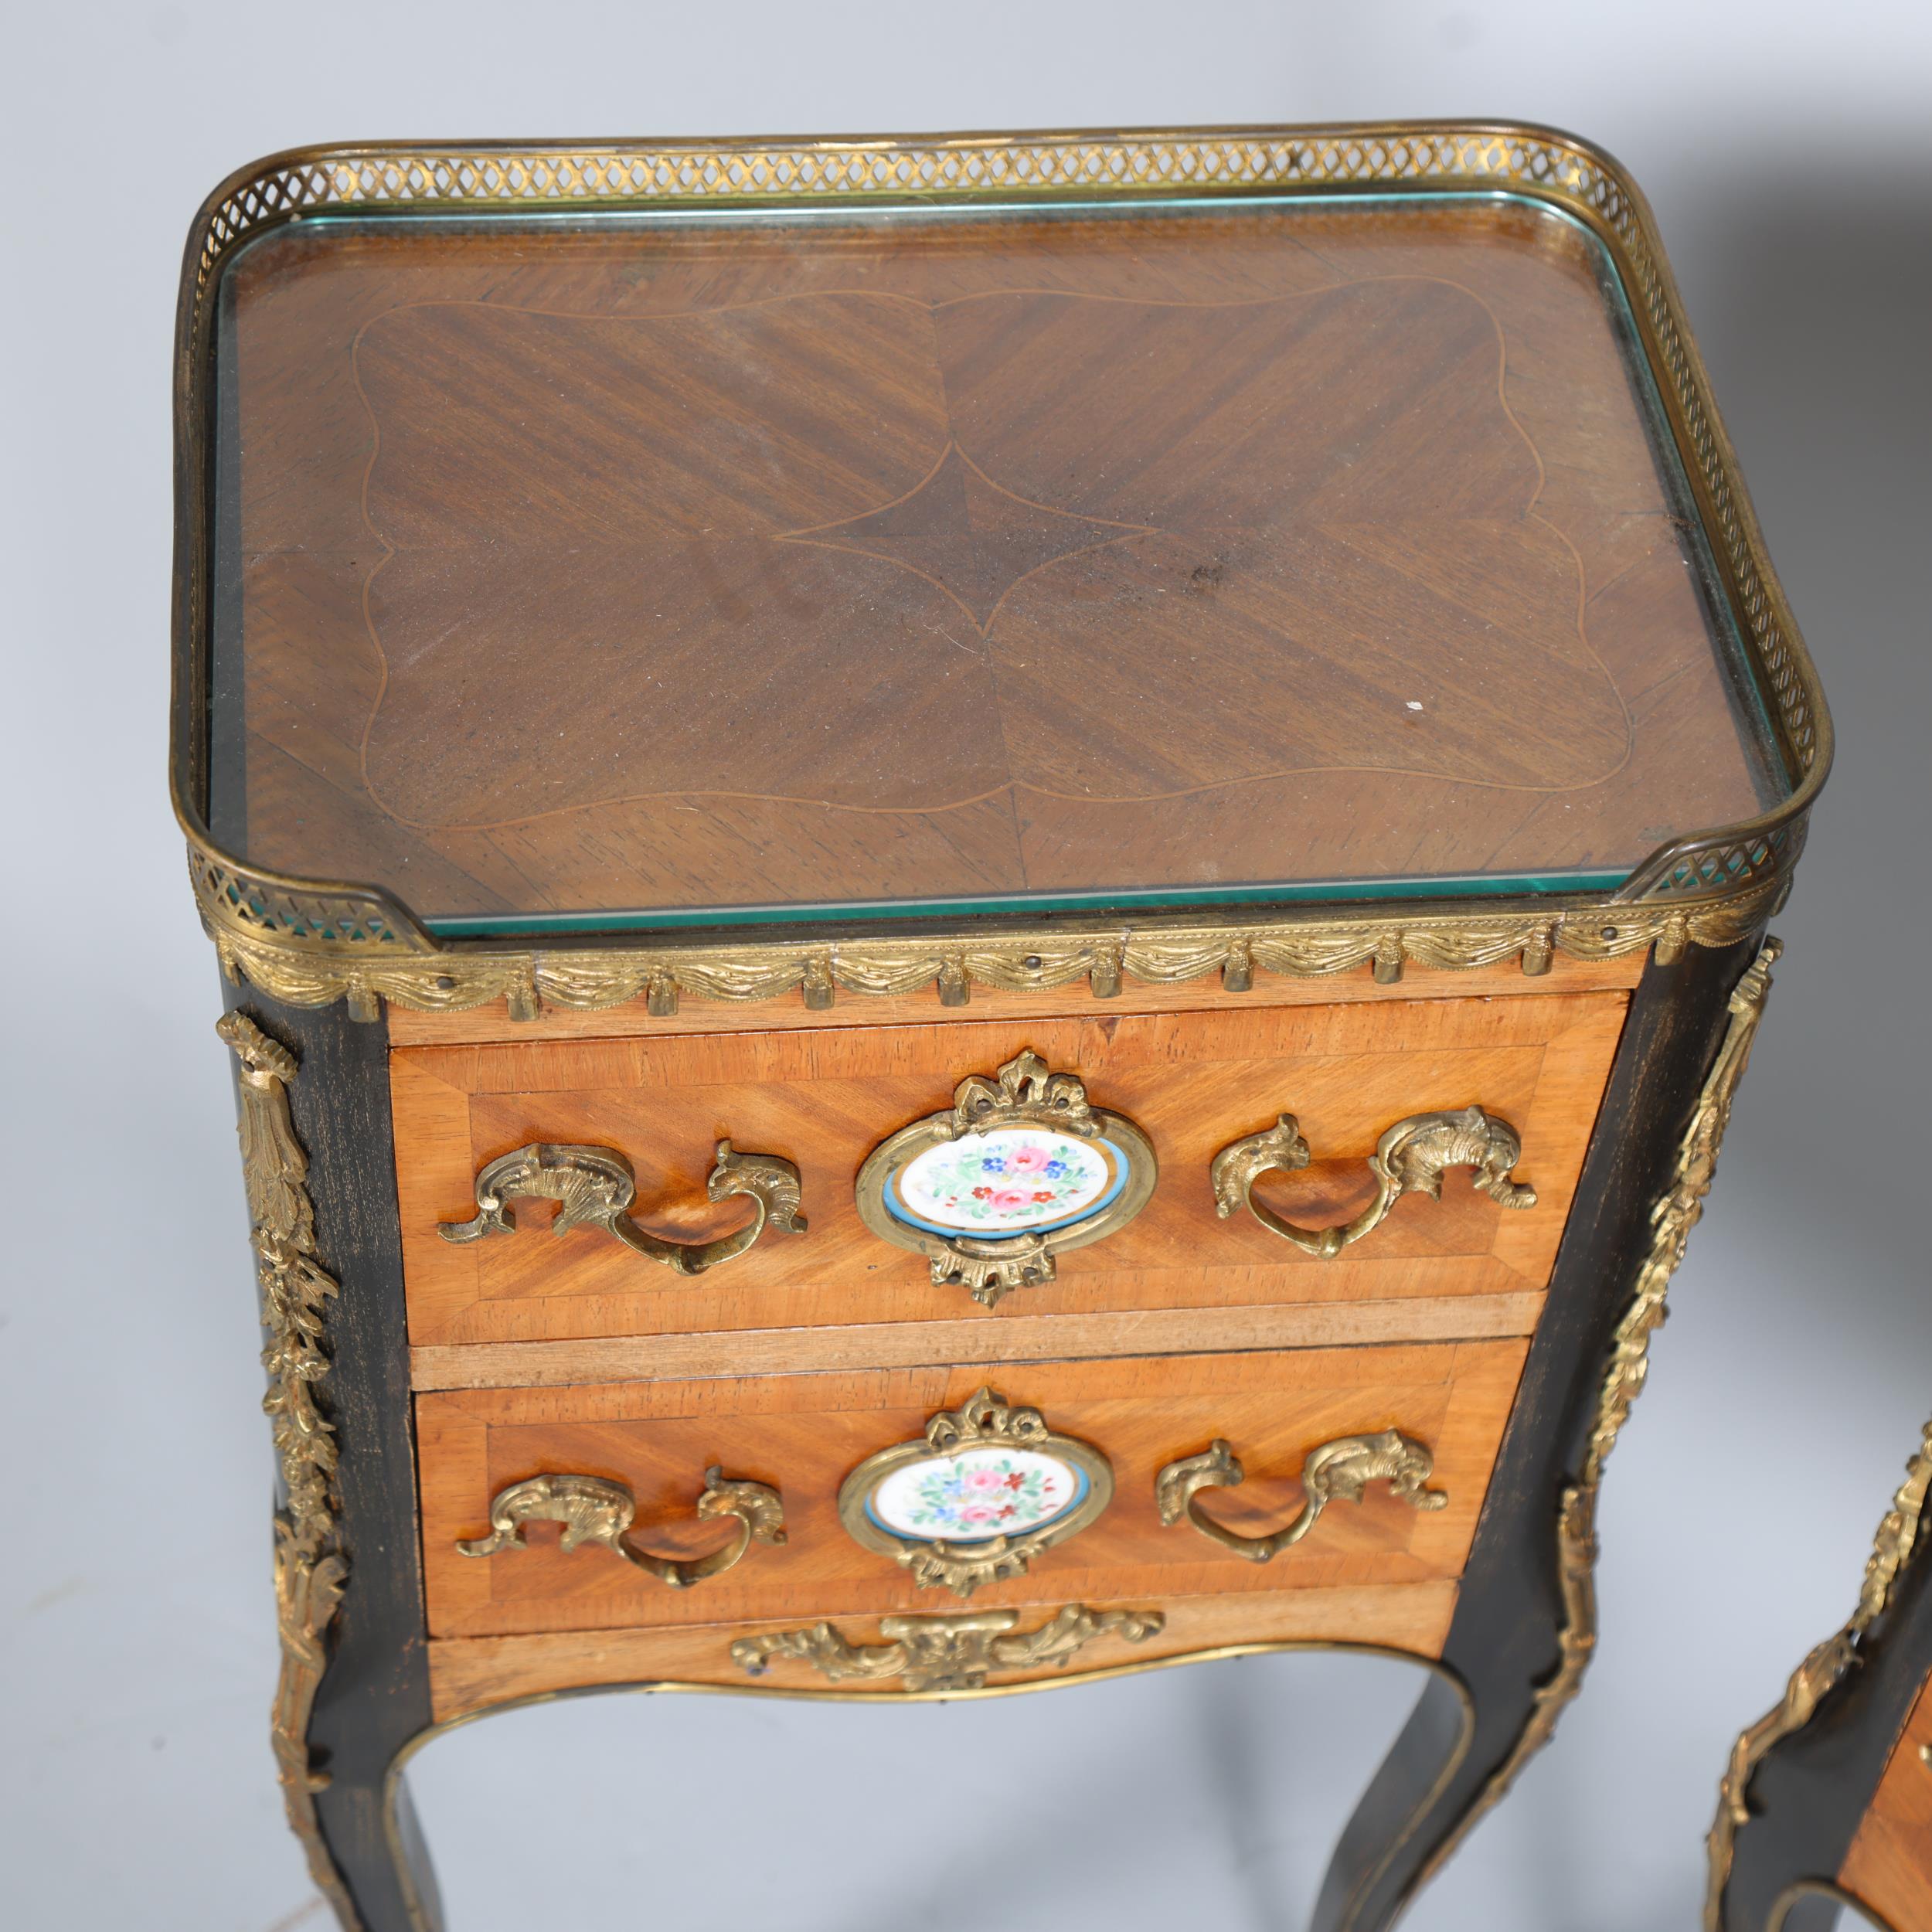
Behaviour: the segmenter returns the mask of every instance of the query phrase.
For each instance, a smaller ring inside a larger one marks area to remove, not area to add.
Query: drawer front
[[[786,1621],[747,1621],[546,1634],[432,1640],[427,1648],[434,1715],[439,1723],[512,1699],[599,1686],[659,1682],[876,1696],[956,1695],[1267,1645],[1342,1644],[1379,1648],[1430,1659],[1440,1655],[1454,1608],[1456,1584],[1442,1580],[1405,1585],[1317,1588],[1162,1598],[1150,1617],[1148,1604],[1102,1601],[1075,1607],[1093,1614],[1093,1628],[1060,1626],[1055,1655],[1026,1659],[1067,1606],[1038,1606],[1009,1612],[1010,1631],[951,1637],[932,1625],[957,1611],[916,1613],[923,1629],[910,1645],[876,1616],[831,1616],[813,1607]],[[942,1685],[908,1668],[914,1648],[930,1658],[940,1644],[935,1662],[951,1679]],[[797,1651],[770,1645],[797,1629],[811,1634]],[[839,1645],[857,1652],[859,1671],[847,1673]],[[978,1649],[974,1638],[1012,1638],[1004,1648]],[[816,1639],[822,1624],[831,1624],[832,1642]]]
[[[410,1339],[430,1346],[1127,1311],[1522,1294],[1546,1283],[1627,1008],[1626,994],[1601,992],[1203,1012],[397,1049],[390,1059]],[[988,1309],[961,1285],[936,1283],[929,1258],[883,1240],[861,1220],[854,1185],[870,1153],[904,1128],[953,1105],[955,1087],[1028,1053],[1080,1078],[1091,1105],[1131,1121],[1151,1145],[1160,1173],[1146,1204],[1106,1237],[1057,1253],[1054,1279],[1016,1288]],[[439,1231],[476,1215],[478,1172],[532,1144],[611,1148],[635,1171],[634,1219],[654,1236],[710,1241],[747,1223],[748,1202],[706,1198],[714,1145],[727,1138],[740,1155],[776,1155],[799,1172],[805,1230],[767,1233],[744,1253],[696,1276],[660,1265],[593,1224],[553,1236],[540,1203],[519,1206],[517,1227],[459,1243]],[[1303,1167],[1259,1173],[1253,1199],[1306,1227],[1347,1223],[1377,1199],[1369,1162],[1385,1131],[1410,1116],[1475,1105],[1508,1122],[1522,1142],[1514,1172],[1536,1191],[1534,1206],[1514,1212],[1451,1170],[1436,1198],[1406,1193],[1369,1236],[1328,1259],[1304,1252],[1244,1209],[1220,1216],[1209,1172],[1217,1152],[1293,1114],[1310,1156]]]
[[[1515,1339],[1444,1345],[1306,1350],[1016,1366],[998,1372],[997,1393],[1009,1417],[1034,1411],[1047,1436],[1069,1437],[1104,1468],[1112,1494],[1063,1541],[1048,1537],[1015,1573],[950,1572],[933,1580],[852,1532],[849,1478],[872,1458],[985,1421],[984,1369],[932,1369],[422,1394],[417,1403],[429,1631],[437,1638],[895,1614],[945,1614],[1075,1602],[1165,1601],[1168,1597],[1409,1584],[1455,1578],[1468,1551],[1527,1345]],[[566,1550],[545,1510],[478,1556],[458,1548],[492,1539],[493,1502],[546,1478],[587,1478],[593,1496],[624,1496],[630,1544],[653,1559],[689,1560],[733,1543],[738,1523],[696,1519],[710,1469],[726,1484],[764,1485],[782,1498],[784,1541],[747,1539],[741,1561],[690,1587],[673,1587],[595,1540]],[[1222,1468],[1192,1507],[1240,1536],[1267,1536],[1306,1515],[1306,1533],[1264,1563],[1214,1540],[1156,1494],[1162,1471],[1211,1453],[1218,1441],[1240,1462],[1245,1481]],[[1374,1467],[1356,1502],[1327,1471],[1302,1484],[1311,1451],[1392,1430],[1421,1453],[1421,1478],[1405,1485]],[[1002,1453],[1041,1443],[1012,1422]],[[1325,1487],[1331,1499],[1310,1512],[1312,1491]]]

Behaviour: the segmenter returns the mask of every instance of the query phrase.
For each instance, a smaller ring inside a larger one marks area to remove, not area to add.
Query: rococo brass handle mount
[[[1204,1513],[1195,1498],[1204,1488],[1233,1488],[1244,1481],[1245,1471],[1226,1440],[1216,1440],[1206,1452],[1169,1464],[1155,1478],[1156,1502],[1162,1522],[1171,1528],[1184,1518],[1199,1532],[1257,1564],[1266,1562],[1308,1536],[1328,1502],[1338,1499],[1359,1502],[1369,1481],[1386,1481],[1392,1493],[1420,1511],[1436,1511],[1447,1505],[1447,1493],[1424,1487],[1433,1471],[1433,1457],[1424,1444],[1393,1429],[1373,1434],[1337,1438],[1318,1446],[1304,1460],[1300,1478],[1305,1496],[1302,1509],[1289,1524],[1268,1536],[1251,1537],[1228,1529]]]
[[[696,1512],[700,1521],[730,1516],[738,1526],[734,1540],[705,1557],[682,1560],[654,1555],[629,1541],[627,1533],[636,1513],[634,1496],[621,1483],[581,1474],[542,1475],[499,1492],[490,1505],[491,1536],[457,1543],[461,1555],[478,1558],[527,1547],[524,1526],[531,1521],[554,1521],[563,1526],[560,1547],[566,1553],[587,1543],[600,1546],[673,1588],[690,1587],[734,1566],[744,1556],[753,1540],[778,1545],[787,1540],[780,1492],[763,1483],[725,1479],[719,1465],[707,1469]]]
[[[742,1255],[756,1243],[768,1225],[781,1233],[803,1233],[808,1223],[800,1209],[801,1177],[794,1164],[777,1155],[737,1153],[728,1139],[720,1139],[706,1190],[713,1202],[740,1196],[753,1200],[757,1213],[745,1228],[706,1243],[681,1243],[653,1234],[632,1219],[628,1212],[636,1195],[635,1172],[624,1155],[609,1147],[544,1143],[529,1144],[485,1164],[474,1183],[477,1214],[468,1222],[440,1223],[439,1231],[447,1241],[465,1243],[514,1230],[513,1199],[546,1199],[560,1204],[551,1231],[560,1237],[580,1225],[601,1228],[632,1250],[682,1274],[695,1275]]]
[[[1462,1111],[1419,1114],[1400,1120],[1383,1133],[1368,1164],[1378,1185],[1376,1199],[1352,1222],[1315,1230],[1293,1223],[1253,1197],[1253,1182],[1270,1169],[1291,1171],[1308,1165],[1311,1155],[1294,1115],[1283,1113],[1275,1127],[1230,1144],[1213,1158],[1210,1172],[1218,1215],[1226,1219],[1244,1204],[1261,1225],[1315,1257],[1327,1260],[1375,1230],[1403,1193],[1420,1192],[1440,1200],[1443,1175],[1451,1167],[1472,1168],[1472,1185],[1507,1209],[1522,1209],[1536,1205],[1536,1189],[1511,1178],[1510,1171],[1521,1156],[1521,1138],[1509,1121],[1474,1104]]]

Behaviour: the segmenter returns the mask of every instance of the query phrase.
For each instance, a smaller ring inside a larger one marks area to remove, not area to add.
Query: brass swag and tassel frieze
[[[743,1229],[705,1243],[682,1243],[652,1234],[628,1214],[636,1192],[635,1172],[624,1155],[607,1146],[532,1143],[488,1162],[478,1173],[474,1185],[477,1213],[469,1221],[440,1223],[442,1238],[461,1244],[515,1230],[514,1199],[548,1199],[559,1204],[550,1231],[559,1237],[584,1226],[600,1228],[632,1251],[684,1275],[696,1275],[747,1253],[769,1226],[780,1233],[804,1233],[808,1219],[800,1210],[801,1179],[796,1165],[777,1155],[737,1153],[729,1139],[720,1139],[706,1187],[713,1202],[744,1196],[754,1204],[754,1217]]]
[[[202,919],[225,973],[289,1005],[315,1007],[343,1001],[354,1019],[375,1021],[385,999],[413,1011],[447,1013],[503,1001],[512,1019],[534,1020],[545,1010],[597,1011],[645,1001],[653,1015],[675,1015],[685,996],[737,1004],[798,995],[808,1010],[828,1010],[842,995],[862,998],[931,992],[944,1008],[969,1005],[973,990],[1028,992],[1087,981],[1097,998],[1114,997],[1124,984],[1178,985],[1218,974],[1228,992],[1251,991],[1257,973],[1318,978],[1371,966],[1379,984],[1398,981],[1406,966],[1454,971],[1515,962],[1531,977],[1547,972],[1554,957],[1594,961],[1651,951],[1668,964],[1691,945],[1719,948],[1743,939],[1781,904],[1801,840],[1791,834],[1777,842],[1774,874],[1750,868],[1726,876],[1726,896],[1707,900],[1448,914],[1420,911],[1393,919],[1300,917],[1283,922],[1148,920],[1094,932],[1043,931],[1008,939],[921,934],[808,945],[781,941],[560,951],[440,947],[393,902],[337,898],[294,889],[192,846],[189,867]]]
[[[1703,1923],[1706,1932],[1722,1932],[1723,1893],[1730,1876],[1737,1833],[1750,1818],[1750,1784],[1760,1762],[1781,1740],[1804,1728],[1824,1700],[1859,1663],[1865,1635],[1887,1607],[1899,1573],[1926,1537],[1932,1535],[1932,1420],[1928,1420],[1890,1508],[1879,1525],[1854,1612],[1844,1626],[1811,1651],[1792,1674],[1779,1702],[1737,1738],[1721,1783],[1718,1807],[1707,1840],[1708,1873]]]
[[[1398,1121],[1383,1133],[1367,1163],[1378,1188],[1375,1200],[1349,1223],[1321,1230],[1304,1229],[1253,1198],[1254,1181],[1270,1170],[1292,1171],[1308,1166],[1312,1156],[1294,1114],[1282,1113],[1275,1127],[1232,1143],[1214,1156],[1209,1173],[1219,1216],[1226,1219],[1244,1205],[1262,1226],[1318,1259],[1330,1260],[1379,1226],[1403,1193],[1418,1192],[1439,1201],[1445,1172],[1458,1166],[1471,1168],[1471,1184],[1505,1209],[1523,1209],[1536,1205],[1535,1188],[1513,1179],[1510,1172],[1522,1156],[1520,1137],[1509,1122],[1473,1104],[1464,1111],[1419,1114]]]
[[[931,1416],[920,1438],[879,1451],[855,1468],[840,1488],[838,1505],[841,1522],[860,1546],[893,1558],[920,1588],[943,1587],[965,1599],[982,1584],[1026,1574],[1033,1559],[1096,1522],[1111,1501],[1114,1482],[1109,1459],[1094,1445],[1053,1431],[1036,1410],[1011,1406],[990,1387],[983,1387],[958,1409]]]
[[[655,1555],[631,1541],[628,1534],[636,1513],[635,1498],[627,1485],[583,1474],[541,1475],[504,1488],[492,1501],[489,1514],[492,1531],[487,1537],[457,1541],[457,1548],[464,1556],[478,1559],[527,1548],[525,1526],[535,1520],[561,1524],[560,1548],[567,1554],[587,1544],[605,1549],[643,1573],[674,1588],[689,1588],[732,1568],[747,1554],[753,1540],[776,1546],[787,1541],[780,1492],[760,1482],[725,1478],[720,1465],[706,1470],[703,1488],[694,1512],[700,1522],[729,1518],[737,1526],[734,1538],[719,1549],[699,1559],[679,1560]]]
[[[750,1676],[763,1676],[774,1658],[785,1658],[807,1663],[829,1680],[901,1679],[907,1692],[969,1691],[982,1688],[990,1672],[1063,1666],[1090,1641],[1108,1634],[1132,1644],[1145,1641],[1165,1628],[1165,1616],[1157,1611],[1114,1610],[1099,1612],[1083,1605],[1069,1605],[1030,1631],[1018,1631],[1019,1612],[1008,1609],[937,1617],[889,1616],[879,1619],[880,1643],[855,1645],[829,1623],[736,1640],[730,1647],[733,1660]]]
[[[314,1799],[329,1781],[311,1762],[307,1735],[317,1689],[327,1663],[327,1636],[348,1583],[349,1563],[338,1544],[335,1485],[338,1454],[334,1431],[317,1403],[317,1390],[331,1369],[325,1345],[327,1307],[338,1287],[317,1257],[314,1206],[307,1187],[308,1158],[294,1131],[287,1091],[298,1069],[295,1056],[240,1012],[228,1012],[216,1028],[236,1059],[240,1100],[239,1131],[266,1342],[262,1359],[270,1382],[263,1407],[271,1418],[284,1500],[274,1518],[274,1570],[281,1662],[273,1709],[271,1736],[288,1821],[304,1849],[311,1876],[349,1932],[361,1923],[321,1834]]]
[[[1557,1668],[1537,1692],[1531,1716],[1513,1750],[1429,1861],[1419,1883],[1437,1871],[1473,1826],[1504,1797],[1524,1764],[1547,1742],[1562,1712],[1578,1693],[1597,1641],[1597,1617],[1594,1575],[1597,1552],[1595,1517],[1604,1468],[1647,1376],[1650,1339],[1667,1317],[1667,1291],[1708,1196],[1734,1101],[1763,1015],[1782,942],[1768,935],[1729,997],[1729,1021],[1689,1124],[1679,1140],[1672,1181],[1651,1210],[1651,1241],[1614,1338],[1581,1471],[1560,1498],[1556,1528],[1558,1579],[1564,1612]]]
[[[1203,1512],[1196,1498],[1202,1489],[1233,1488],[1244,1481],[1245,1472],[1227,1440],[1217,1439],[1206,1452],[1171,1463],[1160,1471],[1155,1482],[1157,1505],[1162,1524],[1172,1528],[1184,1520],[1199,1533],[1255,1563],[1266,1563],[1309,1534],[1328,1503],[1337,1499],[1359,1503],[1370,1481],[1386,1481],[1392,1494],[1420,1512],[1435,1511],[1446,1506],[1447,1493],[1426,1487],[1434,1468],[1432,1454],[1423,1444],[1393,1429],[1373,1434],[1340,1437],[1321,1444],[1304,1458],[1300,1478],[1305,1500],[1291,1522],[1270,1535],[1251,1537],[1227,1528]]]

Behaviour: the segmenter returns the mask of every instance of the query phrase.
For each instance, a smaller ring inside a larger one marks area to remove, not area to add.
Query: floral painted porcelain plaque
[[[852,1471],[839,1491],[841,1522],[860,1545],[892,1558],[922,1587],[945,1587],[964,1598],[983,1583],[1024,1574],[1033,1558],[1094,1522],[1111,1502],[1114,1475],[1106,1456],[1091,1444],[1053,1432],[1037,1410],[1012,1406],[989,1388],[981,1389],[960,1408],[930,1417],[922,1437],[878,1451]]]
[[[1127,1162],[1119,1149],[1104,1141],[1085,1141],[1027,1127],[997,1129],[926,1149],[894,1174],[887,1197],[895,1216],[915,1226],[942,1233],[997,1236],[1063,1227],[1101,1210],[1118,1196],[1127,1179]]]
[[[1085,1498],[1090,1487],[1083,1473],[1056,1456],[1021,1449],[984,1447],[965,1451],[954,1456],[922,1458],[892,1471],[872,1490],[866,1505],[872,1520],[889,1533],[913,1540],[975,1541],[1039,1529],[1063,1516]]]

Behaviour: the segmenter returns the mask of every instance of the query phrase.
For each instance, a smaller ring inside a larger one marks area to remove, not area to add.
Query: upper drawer
[[[1495,1294],[1541,1289],[1551,1268],[1628,1001],[1621,992],[1313,1007],[403,1049],[390,1059],[410,1337],[416,1345],[570,1338],[1117,1310]],[[1018,1289],[988,1311],[959,1285],[935,1285],[928,1260],[879,1238],[859,1218],[854,1182],[871,1151],[902,1128],[952,1107],[956,1086],[1031,1051],[1052,1068],[1077,1074],[1093,1106],[1131,1120],[1158,1158],[1159,1179],[1142,1210],[1107,1237],[1057,1254],[1055,1280]],[[661,1267],[592,1226],[553,1238],[541,1204],[522,1203],[515,1232],[457,1244],[439,1232],[474,1215],[477,1174],[488,1163],[534,1142],[610,1148],[635,1170],[635,1219],[656,1233],[688,1241],[724,1233],[749,1219],[748,1202],[706,1198],[715,1143],[726,1138],[741,1152],[781,1156],[800,1171],[806,1232],[766,1236],[730,1263],[694,1277]],[[1217,1151],[1292,1113],[1312,1157],[1299,1171],[1262,1174],[1254,1193],[1291,1222],[1317,1227],[1349,1222],[1377,1198],[1369,1161],[1384,1131],[1409,1116],[1475,1105],[1509,1123],[1522,1141],[1514,1172],[1536,1189],[1535,1206],[1513,1213],[1451,1172],[1437,1198],[1400,1197],[1372,1235],[1327,1260],[1302,1252],[1244,1212],[1218,1216],[1209,1168]]]

